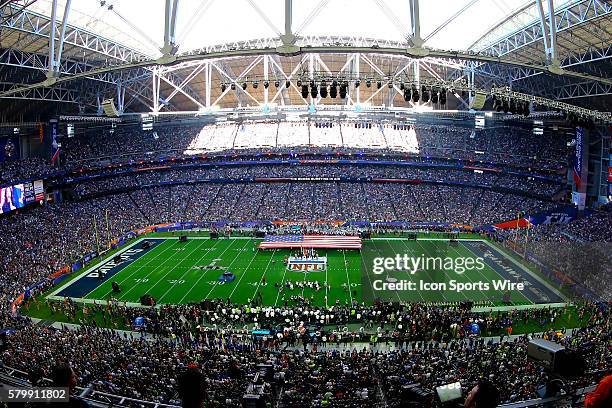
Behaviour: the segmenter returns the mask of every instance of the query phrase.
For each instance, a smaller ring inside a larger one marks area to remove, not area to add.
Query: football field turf
[[[175,238],[143,238],[123,248],[119,253],[123,260],[115,265],[113,256],[84,271],[80,275],[54,290],[48,296],[55,299],[62,299],[67,296],[87,302],[112,298],[130,303],[137,304],[144,293],[153,296],[159,304],[181,304],[212,299],[230,299],[235,303],[246,303],[260,295],[263,305],[292,305],[298,303],[296,297],[305,296],[313,304],[321,306],[345,305],[353,301],[371,303],[377,298],[388,301],[424,301],[428,302],[467,301],[488,301],[499,303],[508,295],[513,304],[549,303],[563,301],[562,296],[549,285],[487,242],[479,240],[462,240],[452,246],[447,240],[412,240],[383,238],[364,241],[362,250],[319,250],[318,255],[327,257],[327,270],[314,272],[287,271],[284,259],[291,254],[290,250],[258,250],[257,246],[261,240],[248,238],[212,239],[192,236],[187,242],[180,242]],[[480,271],[467,271],[461,274],[446,270],[417,271],[413,276],[405,271],[393,271],[375,274],[372,267],[375,258],[396,256],[396,254],[450,258],[482,256],[486,266]],[[414,280],[447,285],[446,289],[421,290],[377,291],[371,290],[376,280],[380,282],[392,282],[396,280]],[[525,290],[500,291],[493,288],[457,291],[451,288],[450,281],[459,283],[490,282],[496,280],[527,283]],[[218,280],[225,270],[235,274],[235,281],[223,283]],[[296,285],[300,281],[319,281],[320,288]],[[121,293],[113,293],[111,283],[118,282]],[[286,288],[286,282],[294,282],[293,289]],[[146,241],[152,244],[150,248],[143,246]]]

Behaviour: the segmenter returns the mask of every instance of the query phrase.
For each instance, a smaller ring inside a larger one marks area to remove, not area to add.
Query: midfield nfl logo
[[[326,270],[327,266],[327,257],[321,257],[308,259],[293,257],[289,257],[287,261],[287,270],[299,272],[321,272]]]

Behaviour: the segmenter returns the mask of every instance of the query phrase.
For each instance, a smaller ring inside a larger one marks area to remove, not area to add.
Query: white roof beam
[[[179,0],[166,0],[165,6],[164,21],[164,46],[160,49],[164,56],[172,55],[176,54],[178,47],[176,43],[176,38],[175,31],[176,33],[177,10],[179,6]]]
[[[420,28],[420,19],[419,4],[419,0],[409,0],[410,6],[411,24],[412,32],[412,36],[411,41],[414,47],[420,48],[423,44],[423,41],[421,37]]]

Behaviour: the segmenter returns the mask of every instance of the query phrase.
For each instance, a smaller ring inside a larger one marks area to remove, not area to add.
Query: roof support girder
[[[411,42],[413,46],[418,48],[422,46],[424,41],[421,37],[420,28],[420,19],[419,4],[419,0],[409,0],[411,21],[412,35]]]
[[[82,49],[86,52],[97,54],[105,58],[128,63],[145,60],[150,58],[150,56],[92,32],[70,24],[66,24],[65,32],[63,37],[65,44]],[[7,3],[0,8],[0,20],[4,21],[1,26],[2,29],[9,29],[45,38],[50,38],[51,28],[51,18],[27,9],[22,9],[15,4]],[[5,20],[6,16],[13,16]]]
[[[175,36],[176,29],[177,15],[179,4],[179,0],[166,0],[165,4],[164,23],[164,45],[161,49],[161,52],[165,55],[174,55],[178,50],[178,46],[176,42],[176,34]]]
[[[550,26],[551,18],[546,23],[546,18],[542,7],[539,19],[483,47],[473,44],[472,47],[481,54],[498,57],[502,57],[522,48],[540,41],[545,41],[546,45],[550,40],[550,36],[545,34],[545,28]],[[612,2],[604,0],[581,0],[583,1],[572,2],[555,12],[553,7],[555,32],[558,33],[574,29],[576,27],[594,21],[612,14]],[[537,0],[536,5],[539,8],[543,0]]]

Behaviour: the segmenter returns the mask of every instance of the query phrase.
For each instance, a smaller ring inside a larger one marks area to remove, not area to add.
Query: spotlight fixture
[[[387,83],[389,89],[392,89],[393,87],[393,83],[392,81],[388,81],[388,85]]]
[[[236,84],[232,82],[232,84],[230,86],[231,90],[234,91],[236,90]]]
[[[418,89],[413,84],[412,89],[412,100],[415,104],[416,103],[418,102],[420,97]]]
[[[253,89],[257,89],[258,87],[258,81],[255,81],[252,83]]]
[[[308,96],[308,86],[306,85],[301,85],[301,94],[304,99],[306,99]]]
[[[242,89],[245,90],[247,89],[247,84],[245,81],[242,85]]]
[[[318,94],[318,90],[317,85],[313,82],[311,82],[311,86],[310,90],[311,96],[313,99],[317,98]]]
[[[286,80],[285,84],[285,88],[288,89],[291,87],[291,83],[290,80]]]
[[[382,87],[382,83],[381,81],[377,81],[376,86],[377,84],[377,89],[380,89]]]
[[[225,92],[225,91],[227,88],[226,84],[224,83],[222,83],[221,86],[221,91],[224,92]]]
[[[434,87],[433,86],[431,96],[431,100],[432,104],[437,104],[438,102],[438,89]]]
[[[347,85],[344,83],[340,85],[340,89],[339,94],[340,94],[340,98],[345,99],[347,95]]]
[[[405,88],[405,86],[403,82],[401,82],[399,86],[400,90],[402,90],[402,92]]]
[[[406,102],[408,102],[410,99],[410,91],[406,88],[404,88],[403,91],[403,97]]]
[[[370,79],[367,79],[366,82],[366,87],[369,88],[370,88],[372,83]]]
[[[322,98],[327,98],[328,94],[327,85],[326,87],[325,81],[322,81],[320,87],[320,94]]]
[[[446,105],[446,102],[447,92],[446,88],[441,88],[441,90],[439,96],[439,101],[440,105]]]
[[[360,85],[360,80],[356,80],[354,84],[355,88],[358,88]]]
[[[265,89],[267,89],[269,86],[269,81],[265,80],[263,84]]]
[[[423,102],[423,103],[427,103],[429,100],[429,92],[428,88],[424,85],[422,85],[421,90],[421,98]]]
[[[280,84],[280,83],[277,79],[274,83],[275,88],[279,88]]]
[[[330,85],[329,94],[330,98],[336,98],[337,96],[337,90],[336,81],[333,81],[331,87]]]
[[[296,83],[297,87],[301,87],[302,86],[302,82],[299,78]]]

